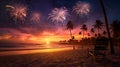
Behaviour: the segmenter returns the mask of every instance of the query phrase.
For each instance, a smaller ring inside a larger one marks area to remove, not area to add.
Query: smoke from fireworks
[[[23,22],[25,19],[27,11],[27,8],[25,6],[21,5],[13,5],[15,6],[10,5],[6,5],[7,8],[10,8],[10,14],[14,21],[19,21]]]
[[[30,21],[34,22],[38,22],[36,23],[40,22],[41,15],[39,15],[41,14],[36,12],[32,14],[31,17]]]
[[[69,16],[68,10],[64,7],[62,8],[54,8],[50,14],[49,15],[48,19],[49,19],[53,22],[64,22],[66,20],[67,16]]]
[[[73,10],[76,14],[81,15],[87,15],[90,11],[90,4],[89,3],[78,1],[80,2],[77,2],[75,6],[74,5]]]

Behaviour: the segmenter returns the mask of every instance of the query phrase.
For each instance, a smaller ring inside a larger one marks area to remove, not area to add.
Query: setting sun
[[[46,44],[50,44],[50,42],[48,41],[46,41]]]

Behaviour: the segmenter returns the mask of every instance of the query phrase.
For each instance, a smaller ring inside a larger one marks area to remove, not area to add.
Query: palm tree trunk
[[[70,34],[72,40],[72,33],[70,28]]]
[[[72,33],[70,28],[70,34],[72,41],[73,39]],[[75,50],[75,45],[73,45],[73,50]]]
[[[83,32],[83,39],[84,37],[84,30]]]
[[[110,50],[111,54],[114,54],[115,53],[112,41],[110,31],[109,30],[108,21],[105,9],[104,5],[102,0],[99,0],[103,11],[105,22],[108,35],[110,44]]]

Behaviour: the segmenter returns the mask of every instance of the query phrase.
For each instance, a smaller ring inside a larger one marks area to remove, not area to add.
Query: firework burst
[[[15,8],[11,5],[7,5],[4,7],[13,9]]]
[[[90,11],[90,4],[89,3],[78,1],[80,2],[77,2],[75,6],[74,5],[73,10],[76,14],[81,15],[87,15]]]
[[[38,22],[36,23],[40,22],[41,14],[37,12],[33,13],[32,13],[30,21],[34,22]]]
[[[67,16],[69,16],[68,10],[64,7],[62,8],[54,8],[50,14],[49,15],[48,19],[49,19],[53,22],[58,22],[56,23],[60,22],[64,22],[66,20]]]
[[[10,14],[14,21],[19,21],[23,22],[25,19],[27,12],[27,8],[25,6],[21,5],[13,5],[15,6],[10,5],[6,5],[7,8],[12,8],[10,10]]]

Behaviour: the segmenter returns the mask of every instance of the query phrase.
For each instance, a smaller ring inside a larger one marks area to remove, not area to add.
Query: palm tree
[[[92,29],[91,27],[91,32],[94,33],[95,32],[93,27]]]
[[[108,35],[110,44],[110,50],[111,54],[114,54],[115,53],[113,45],[111,38],[111,35],[108,24],[108,21],[105,8],[102,0],[98,0],[100,1],[101,8],[102,8],[105,21],[105,23]]]
[[[84,23],[80,29],[83,31],[83,39],[84,37],[84,32],[87,31],[87,27]]]
[[[71,21],[67,21],[69,22],[66,24],[67,29],[70,31],[71,40],[73,38],[71,30],[73,29],[73,25]]]
[[[90,33],[87,34],[89,38],[90,34]]]
[[[95,24],[93,25],[96,30],[97,28],[98,32],[98,37],[100,35],[99,30],[102,29],[103,25],[103,22],[99,21],[101,20],[96,20]]]
[[[72,36],[72,34],[71,30],[73,29],[73,25],[71,21],[67,21],[69,22],[66,24],[67,29],[69,29],[71,38],[70,40],[74,40],[74,36]],[[75,50],[75,45],[73,45],[73,50]]]
[[[83,32],[79,32],[79,35],[83,34],[81,33]]]
[[[106,36],[107,32],[105,31],[104,30],[102,34],[105,36]]]
[[[94,33],[95,37],[99,36],[96,34],[95,34]]]
[[[114,21],[113,21],[111,25],[111,29],[113,34],[114,39],[115,38],[119,37],[120,31],[120,21],[116,20]]]

